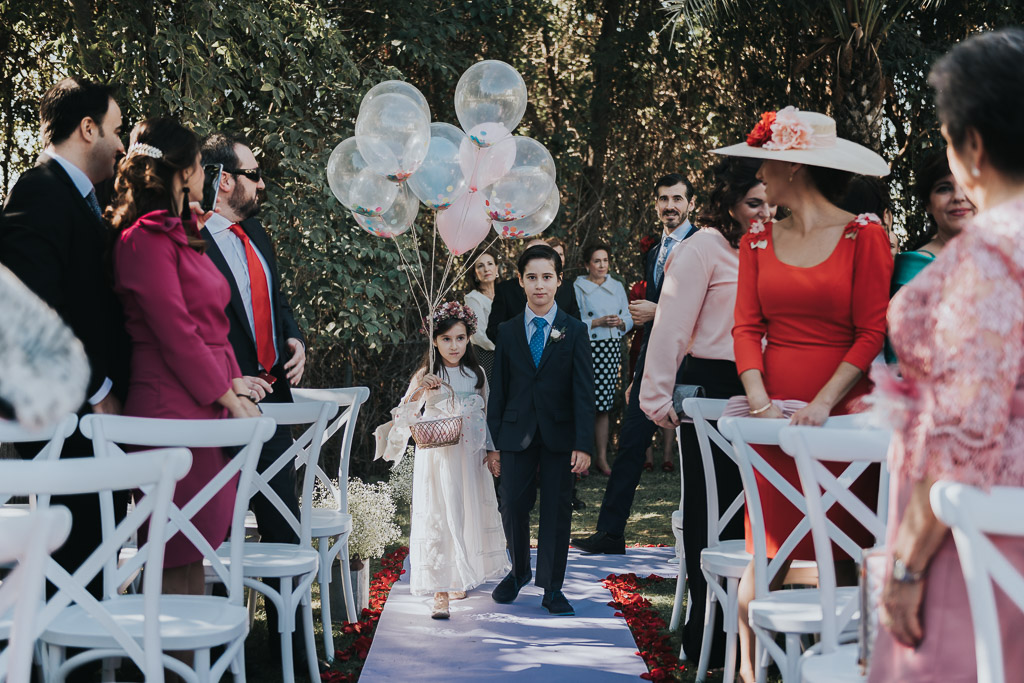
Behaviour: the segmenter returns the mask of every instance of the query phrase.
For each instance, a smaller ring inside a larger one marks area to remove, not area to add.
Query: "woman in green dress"
[[[944,150],[931,155],[918,171],[914,191],[928,215],[929,230],[921,245],[916,250],[904,252],[896,255],[891,291],[891,295],[913,279],[921,270],[934,261],[951,239],[957,236],[976,213],[976,207],[967,197],[951,173]]]

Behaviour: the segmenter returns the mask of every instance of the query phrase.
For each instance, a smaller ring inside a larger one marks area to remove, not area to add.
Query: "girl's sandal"
[[[450,600],[461,600],[467,598],[467,593],[464,591],[452,591],[448,593],[448,595]]]
[[[661,468],[664,472],[669,473],[674,472],[674,464],[669,461],[663,461]]]
[[[434,619],[447,619],[450,617],[449,606],[449,595],[445,592],[437,592],[434,596],[433,610],[431,616]]]

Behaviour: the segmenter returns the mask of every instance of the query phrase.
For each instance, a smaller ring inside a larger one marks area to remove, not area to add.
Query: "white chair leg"
[[[320,559],[318,571],[318,581],[320,589],[320,611],[323,630],[323,638],[325,658],[329,663],[333,663],[335,650],[334,645],[331,609],[330,603],[331,599],[330,589],[331,581],[331,569],[330,556],[326,548],[329,538],[320,538],[319,553]]]
[[[682,605],[686,588],[686,574],[684,562],[681,559],[677,578],[673,609],[669,626],[669,631],[675,631],[679,628],[682,610]]]
[[[211,680],[211,673],[210,669],[211,661],[210,662],[211,654],[210,649],[200,649],[195,651],[194,656],[194,667],[198,680],[203,682]]]
[[[716,600],[714,591],[709,584],[707,594],[702,641],[697,670],[696,681],[702,683],[706,680],[710,657],[710,652],[717,619],[717,614],[715,608]],[[682,647],[679,655],[682,656]]]
[[[278,611],[278,625],[282,656],[282,680],[286,683],[294,683],[294,668],[292,635],[295,629],[295,616],[296,606],[292,601],[292,577],[281,577],[279,588],[281,599]]]
[[[786,661],[783,676],[784,683],[799,683],[800,677],[799,673],[801,650],[799,634],[786,634],[785,638],[786,644]]]
[[[340,553],[339,558],[341,565],[341,573],[345,597],[347,617],[350,623],[358,621],[359,615],[356,608],[354,600],[354,594],[351,579],[351,574],[349,560],[348,544],[346,539]]]
[[[726,633],[726,665],[723,683],[733,683],[736,676],[736,663],[738,651],[738,631],[739,627],[738,618],[738,586],[739,580],[735,578],[728,578],[726,584],[727,603],[723,606],[724,629]]]
[[[767,679],[767,669],[771,662],[770,655],[768,651],[755,636],[756,645],[755,646],[755,660],[757,668],[756,673],[756,679],[757,683],[766,683]]]
[[[320,674],[316,651],[315,636],[313,626],[313,618],[311,598],[308,592],[304,596],[302,602],[304,621],[304,637],[306,649],[307,663],[310,675],[310,681],[314,683],[319,680]]]
[[[235,683],[245,683],[246,681],[245,663],[244,654],[244,646],[239,651],[238,655],[233,659],[230,668],[232,672]]]

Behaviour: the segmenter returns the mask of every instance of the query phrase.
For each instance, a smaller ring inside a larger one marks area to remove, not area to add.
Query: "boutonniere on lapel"
[[[751,221],[751,226],[749,232],[752,235],[760,235],[766,232],[766,227],[762,221],[755,219]],[[764,238],[757,241],[751,240],[750,245],[752,249],[763,249],[767,248],[768,241]]]
[[[550,343],[557,343],[563,340],[565,334],[566,328],[552,328],[550,333],[549,338]]]

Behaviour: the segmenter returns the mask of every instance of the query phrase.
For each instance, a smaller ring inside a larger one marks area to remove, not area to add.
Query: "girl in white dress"
[[[505,576],[511,569],[491,475],[498,476],[501,463],[486,454],[494,448],[486,425],[487,382],[474,354],[470,339],[476,328],[476,317],[471,309],[456,302],[446,302],[433,311],[435,359],[428,373],[428,359],[415,373],[401,405],[394,410],[394,429],[407,439],[410,426],[415,422],[449,416],[462,416],[462,436],[458,444],[446,447],[416,449],[414,472],[410,540],[411,592],[415,595],[434,595],[432,618],[449,618],[449,599],[462,599],[465,594],[488,580]]]

